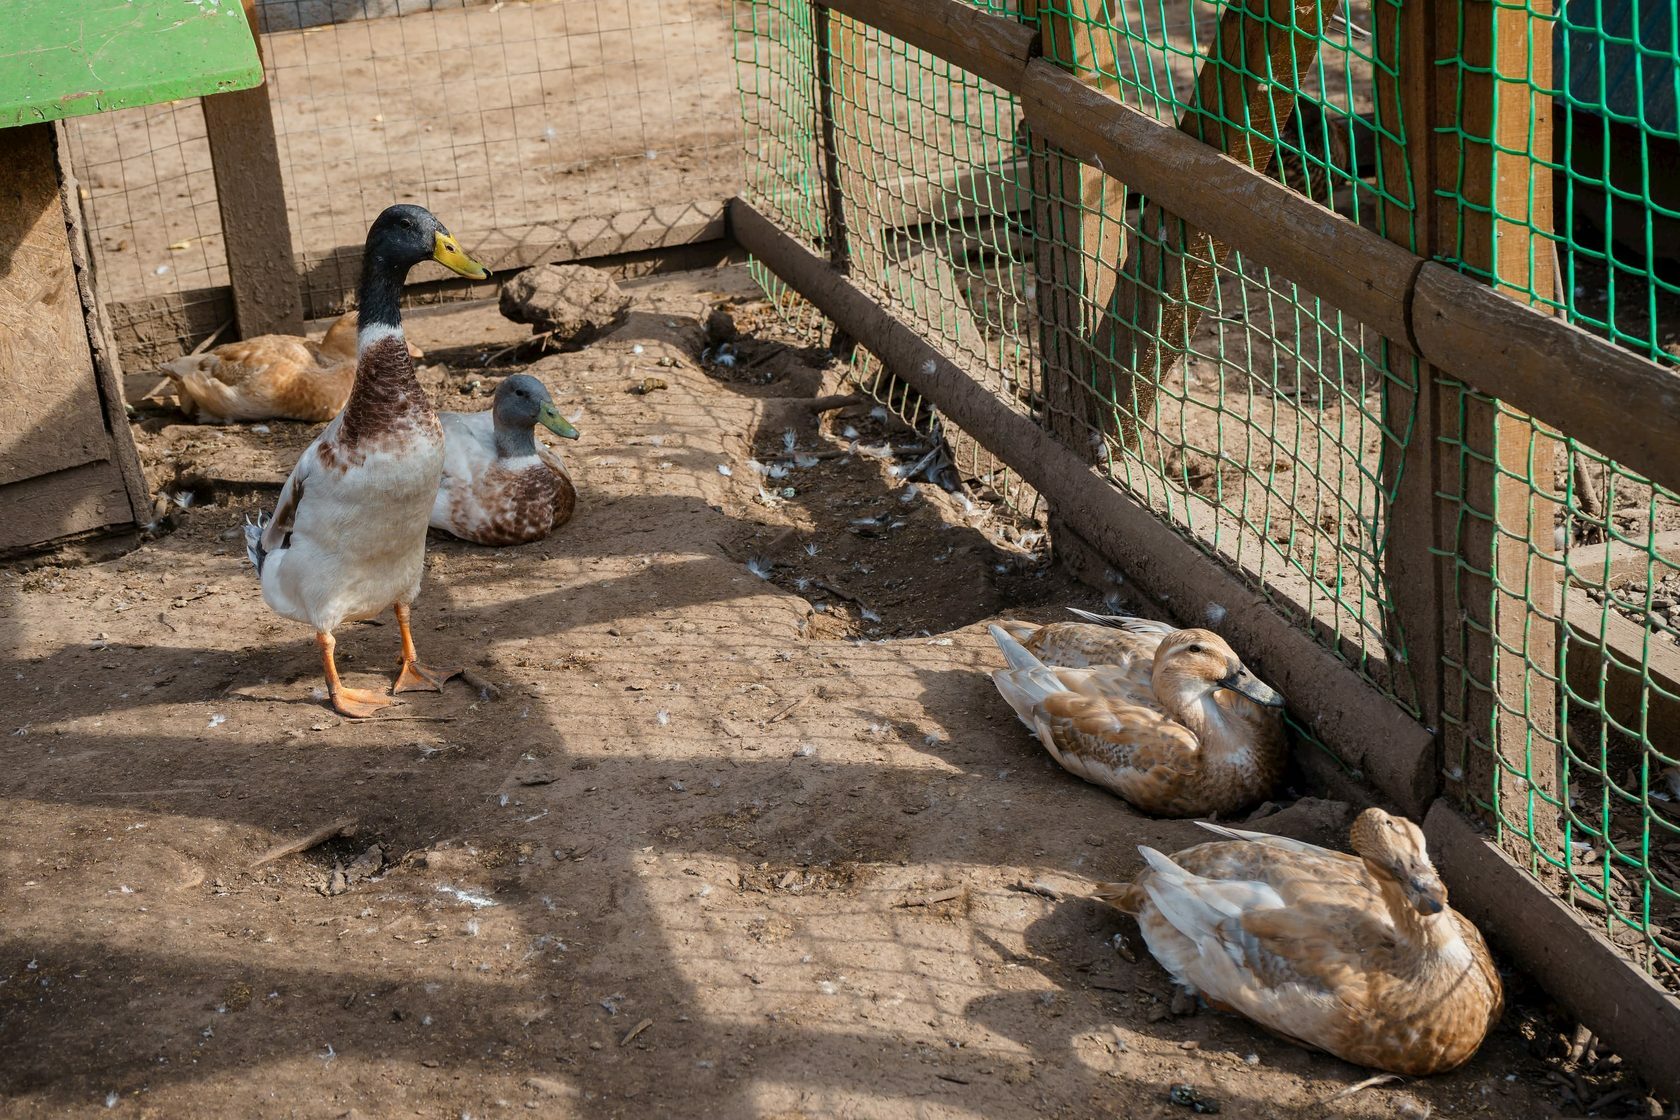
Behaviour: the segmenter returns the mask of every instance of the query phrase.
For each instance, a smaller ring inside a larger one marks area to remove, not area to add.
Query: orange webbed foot
[[[433,669],[421,665],[413,661],[403,661],[400,666],[399,673],[392,690],[393,694],[411,691],[432,691],[441,692],[444,683],[461,672],[460,668]]]
[[[342,715],[352,718],[368,718],[375,715],[380,711],[394,705],[396,701],[372,691],[345,687],[339,687],[331,696],[333,708]]]

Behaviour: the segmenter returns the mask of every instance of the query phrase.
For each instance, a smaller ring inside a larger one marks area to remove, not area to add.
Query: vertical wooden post
[[[1096,460],[1101,447],[1091,444],[1092,426],[1101,411],[1092,399],[1091,384],[1114,384],[1122,371],[1100,351],[1093,356],[1087,348],[1113,298],[1120,276],[1119,266],[1125,247],[1126,184],[1061,152],[1030,131],[1029,179],[1032,195],[1037,341],[1046,426],[1068,446]],[[1115,36],[1092,22],[1079,21],[1036,0],[1022,0],[1022,17],[1039,20],[1044,55],[1069,69],[1081,65],[1080,80],[1118,99],[1118,62]],[[1111,23],[1115,0],[1101,0],[1096,9]]]
[[[237,326],[242,338],[265,333],[303,333],[303,314],[287,213],[285,193],[267,83],[254,88],[204,97],[202,103],[213,166]],[[261,55],[255,0],[244,0],[245,13]]]
[[[1381,350],[1387,374],[1382,389],[1381,475],[1390,500],[1383,564],[1390,610],[1384,619],[1385,639],[1395,654],[1390,666],[1390,687],[1416,704],[1423,723],[1443,738],[1442,715],[1445,641],[1456,640],[1456,629],[1445,626],[1452,614],[1452,564],[1445,554],[1453,530],[1449,507],[1435,495],[1455,492],[1442,477],[1457,464],[1441,441],[1447,403],[1435,370],[1404,350],[1385,342]],[[1402,5],[1394,0],[1375,0],[1373,15],[1377,152],[1383,196],[1379,230],[1389,239],[1427,258],[1446,251],[1439,238],[1436,158],[1446,141],[1436,133],[1437,113],[1453,113],[1446,71],[1436,66],[1438,17],[1424,0]]]
[[[1537,789],[1558,797],[1556,671],[1557,582],[1542,557],[1553,550],[1555,436],[1525,416],[1503,409],[1423,370],[1414,429],[1401,464],[1388,561],[1398,625],[1418,651],[1412,661],[1421,685],[1426,718],[1438,711],[1446,772],[1466,799],[1497,800],[1500,814],[1552,853],[1562,846],[1555,813],[1540,800]],[[1544,237],[1552,228],[1550,99],[1552,38],[1543,22],[1551,0],[1516,9],[1484,0],[1422,0],[1378,16],[1378,37],[1393,37],[1397,17],[1401,83],[1420,255],[1458,260],[1515,300],[1537,304],[1553,291],[1553,255]],[[1505,833],[1506,849],[1538,871],[1524,835]],[[1390,424],[1405,423],[1403,394],[1390,394]],[[1425,594],[1436,596],[1434,634],[1422,622]],[[1428,563],[1425,532],[1444,565]],[[1394,149],[1383,149],[1387,183]]]
[[[818,90],[819,140],[823,172],[827,249],[829,261],[842,276],[848,272],[851,258],[839,151],[837,146],[832,67],[831,14],[827,4],[813,2],[810,8]],[[841,361],[850,361],[856,343],[837,325],[830,339],[829,352]]]

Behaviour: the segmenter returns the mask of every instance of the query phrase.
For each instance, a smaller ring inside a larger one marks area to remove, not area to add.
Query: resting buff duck
[[[1148,814],[1179,817],[1235,812],[1269,795],[1283,771],[1288,751],[1282,724],[1283,697],[1255,677],[1218,634],[1202,629],[1179,630],[1148,620],[1113,619],[1120,627],[1080,624],[991,626],[990,631],[1010,666],[992,674],[995,685],[1026,726],[1064,769],[1115,793]],[[1035,648],[1048,657],[1068,658],[1088,667],[1060,667],[1044,663]]]
[[[1362,812],[1351,829],[1352,856],[1290,839],[1202,823],[1224,839],[1191,847],[1171,857],[1140,846],[1148,867],[1130,884],[1099,884],[1096,895],[1136,918],[1151,953],[1181,986],[1201,994],[1212,1006],[1242,1014],[1282,1037],[1351,1062],[1413,1077],[1455,1069],[1474,1054],[1503,1010],[1502,985],[1481,934],[1469,921],[1448,906],[1446,889],[1429,860],[1423,834],[1414,823],[1374,808]]]

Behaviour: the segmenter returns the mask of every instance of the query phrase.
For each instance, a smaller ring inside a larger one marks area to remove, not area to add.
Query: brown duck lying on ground
[[[277,419],[322,422],[332,419],[344,407],[355,379],[357,352],[356,312],[348,312],[333,323],[319,343],[298,336],[264,335],[220,346],[204,353],[184,356],[161,365],[158,370],[168,378],[182,410],[202,424]],[[412,359],[424,356],[417,347],[407,346]]]
[[[992,674],[995,685],[1023,722],[1062,767],[1113,792],[1145,812],[1163,816],[1198,816],[1236,811],[1267,797],[1281,775],[1288,751],[1282,724],[1283,697],[1255,677],[1218,634],[1202,629],[1180,630],[1149,620],[1115,618],[1114,625],[1056,624],[1042,628],[1012,622],[989,628],[1010,666]],[[1082,667],[1046,664],[1052,658]]]
[[[1193,846],[1169,858],[1148,847],[1139,847],[1148,865],[1131,884],[1099,884],[1095,896],[1136,917],[1149,950],[1180,985],[1202,995],[1215,1008],[1237,1012],[1290,1040],[1363,1065],[1414,1077],[1451,1070],[1471,1058],[1503,1010],[1502,986],[1483,938],[1471,923],[1448,906],[1446,889],[1428,858],[1424,837],[1417,825],[1374,808],[1362,812],[1350,832],[1354,856],[1286,838],[1199,822],[1225,839]]]

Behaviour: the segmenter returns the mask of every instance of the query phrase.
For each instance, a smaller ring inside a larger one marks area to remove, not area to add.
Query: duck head
[[[1285,702],[1282,696],[1256,677],[1219,635],[1203,628],[1175,631],[1162,642],[1155,655],[1152,677],[1156,695],[1163,697],[1171,695],[1193,700],[1223,688],[1237,693],[1266,708],[1282,708]]]
[[[540,424],[557,435],[569,439],[579,439],[579,432],[556,408],[548,391],[541,381],[531,375],[517,374],[504,379],[497,387],[492,408],[498,454],[504,457],[515,457],[535,453],[534,426]]]
[[[1376,873],[1393,881],[1410,906],[1425,917],[1441,913],[1447,906],[1447,889],[1428,857],[1424,835],[1416,824],[1373,807],[1361,813],[1351,829],[1350,839],[1353,850],[1367,861]]]
[[[431,259],[472,280],[488,278],[489,271],[466,255],[444,225],[424,207],[401,203],[384,209],[370,228],[364,248],[361,279],[358,288],[358,349],[376,339],[401,333],[400,299],[403,283],[412,266]]]
[[[465,254],[443,223],[423,207],[410,204],[396,204],[383,211],[370,228],[365,247],[365,260],[405,270],[425,260],[434,260],[462,276],[474,279],[486,279],[489,271]]]

